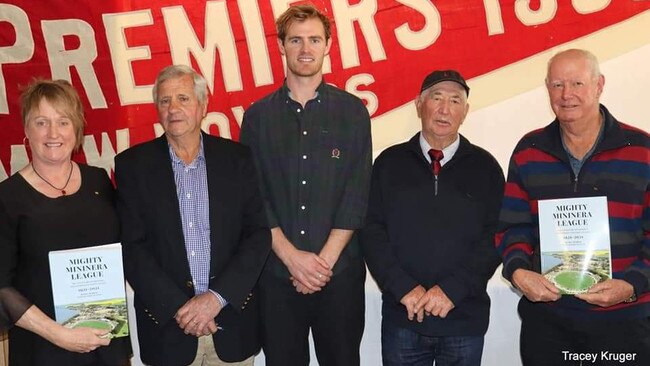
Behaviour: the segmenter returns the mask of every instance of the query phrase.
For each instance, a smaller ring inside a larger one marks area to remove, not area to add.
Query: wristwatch
[[[627,299],[623,301],[626,303],[629,303],[637,301],[637,298],[636,293],[632,292],[634,293]]]

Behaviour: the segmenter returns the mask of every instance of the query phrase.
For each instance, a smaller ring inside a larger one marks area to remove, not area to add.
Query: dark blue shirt
[[[288,239],[299,249],[319,253],[333,228],[353,230],[362,228],[366,211],[372,156],[369,114],[360,99],[344,91],[324,83],[318,87],[315,98],[307,102],[305,107],[290,98],[289,90],[285,83],[280,89],[253,104],[245,113],[241,133],[241,142],[251,147],[260,173],[261,190],[265,202],[270,227],[280,227]],[[334,269],[335,274],[347,266],[352,258],[361,258],[356,235],[342,253]],[[266,266],[278,276],[288,276],[287,267],[273,254]]]

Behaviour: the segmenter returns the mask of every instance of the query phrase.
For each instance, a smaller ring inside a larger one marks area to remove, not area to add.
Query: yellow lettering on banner
[[[425,0],[398,0],[398,2],[419,12],[425,19],[425,26],[419,31],[412,31],[407,22],[395,29],[395,34],[398,41],[404,48],[411,50],[422,50],[433,44],[441,34],[441,17],[435,5],[429,1]]]
[[[160,123],[154,123],[153,126],[155,137],[157,138],[163,135],[164,133],[164,129]]]
[[[4,163],[3,165],[1,158],[0,161],[0,181],[2,181],[8,178],[8,175],[4,168]]]
[[[225,2],[208,1],[206,5],[205,18],[205,47],[201,45],[183,7],[177,6],[161,8],[169,41],[173,64],[191,65],[190,54],[194,56],[201,73],[207,81],[209,90],[214,94],[215,50],[218,50],[224,83],[225,91],[230,92],[243,90],[240,72],[236,46]]]
[[[535,11],[530,9],[530,4],[531,0],[515,0],[515,13],[518,19],[525,25],[530,26],[542,24],[549,22],[555,16],[557,9],[557,0],[539,0],[540,4],[539,9]]]
[[[43,20],[41,24],[51,71],[52,79],[64,79],[72,82],[70,68],[74,67],[77,71],[90,103],[93,109],[107,108],[107,103],[92,64],[98,55],[94,29],[87,22],[77,19],[67,19],[65,20],[53,20],[49,21]],[[74,50],[65,50],[64,38],[67,35],[76,36],[79,40],[79,47]]]
[[[135,84],[135,80],[131,66],[131,61],[151,59],[151,52],[149,46],[131,47],[128,46],[125,34],[125,29],[135,27],[152,25],[153,21],[151,9],[122,13],[106,14],[102,16],[116,81],[117,90],[121,105],[143,104],[152,102],[152,85],[138,86]]]
[[[273,84],[274,81],[270,62],[265,33],[257,0],[238,0],[238,4],[242,17],[242,23],[245,33],[254,81],[256,87]]]
[[[29,162],[28,155],[25,146],[21,144],[22,145],[12,145],[11,147],[10,174],[13,174],[21,169],[26,166]]]
[[[9,114],[7,98],[7,90],[3,72],[2,71],[2,65],[9,63],[20,63],[28,61],[32,58],[34,51],[34,42],[28,17],[25,11],[15,5],[7,4],[0,4],[0,22],[6,22],[13,26],[16,36],[16,41],[12,46],[0,47],[0,114]]]
[[[11,145],[10,152],[10,169],[8,173],[4,168],[4,165],[0,159],[0,182],[6,179],[11,175],[21,169],[29,163],[27,152],[25,146],[21,144],[22,145]]]
[[[245,111],[243,107],[241,106],[235,106],[237,107],[232,107],[231,110],[235,118],[237,124],[241,127],[243,120],[243,116]]]
[[[25,146],[23,145],[11,145],[10,152],[10,169],[8,173],[4,168],[4,165],[0,159],[0,182],[6,179],[13,174],[28,164],[29,162]]]
[[[500,4],[498,0],[483,0],[486,17],[486,22],[488,29],[488,35],[502,34],[505,32],[503,22]]]
[[[102,148],[100,154],[96,144],[94,136],[90,135],[85,136],[82,148],[88,164],[99,167],[104,168],[109,175],[114,168],[114,159],[116,152],[107,133],[103,132],[101,135],[101,142]],[[124,151],[129,147],[130,139],[129,129],[121,129],[115,131],[116,135],[116,139],[117,153]]]
[[[0,183],[4,180],[21,169],[30,162],[27,156],[27,150],[25,149],[25,145],[11,145],[11,157],[9,163],[9,172],[6,171],[1,159],[0,161]]]
[[[600,11],[606,8],[611,2],[611,0],[572,0],[572,4],[575,10],[580,14],[588,14]]]
[[[202,121],[201,128],[204,132],[209,133],[210,126],[215,125],[219,128],[219,136],[223,138],[232,139],[228,117],[224,114],[219,112],[209,112],[206,116]]]
[[[366,107],[370,116],[374,115],[373,114],[377,111],[379,102],[377,96],[372,92],[368,90],[358,90],[357,87],[361,85],[368,86],[375,82],[374,77],[370,74],[363,73],[353,76],[346,82],[345,89],[348,92],[354,95],[367,102]]]
[[[377,11],[377,4],[375,0],[362,0],[358,3],[350,6],[347,0],[332,0],[331,3],[337,28],[337,32],[341,56],[342,65],[345,69],[358,66],[360,65],[358,48],[354,23],[357,22],[365,39],[371,59],[374,62],[387,59],[378,30],[374,21],[374,16]]]

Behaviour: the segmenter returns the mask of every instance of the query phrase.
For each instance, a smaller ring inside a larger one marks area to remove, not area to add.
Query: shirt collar
[[[319,99],[319,100],[324,98],[326,94],[326,84],[324,78],[321,81],[321,82],[317,88],[316,88],[314,96],[309,100]],[[281,88],[281,92],[287,102],[289,101],[293,101],[293,99],[291,99],[291,91],[288,86],[285,78],[283,85]]]
[[[572,155],[564,140],[561,133],[560,136],[561,141],[563,147],[569,158],[578,161],[584,161],[591,156],[594,152],[596,148],[600,143],[603,138],[604,134],[605,126],[605,117],[603,112],[601,109],[600,114],[602,122],[600,126],[599,132],[597,137],[594,143],[588,152],[584,156],[583,158],[579,160]]]
[[[204,151],[203,138],[203,133],[200,133],[200,147],[197,155],[191,163],[187,164],[178,157],[174,151],[172,145],[167,142],[168,146],[169,154],[173,164],[180,164],[190,166],[194,166],[199,161],[205,161]]]
[[[444,158],[440,162],[441,166],[450,161],[457,151],[460,144],[460,139],[458,133],[455,141],[442,150]],[[420,145],[422,153],[428,162],[431,163],[431,159],[428,153],[431,147],[424,137],[422,133],[420,133],[419,140]]]

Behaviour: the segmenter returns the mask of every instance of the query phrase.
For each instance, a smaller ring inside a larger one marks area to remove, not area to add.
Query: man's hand
[[[455,306],[440,287],[436,285],[426,292],[415,305],[415,312],[419,312],[423,308],[426,315],[438,316],[444,319],[447,315]]]
[[[543,302],[556,301],[561,297],[560,292],[554,284],[540,274],[529,270],[521,269],[522,268],[515,270],[512,276],[512,282],[524,295],[529,300],[535,302]]]
[[[285,264],[290,272],[292,281],[296,287],[297,291],[304,293],[312,293],[320,290],[331,278],[332,272],[327,262],[323,259],[314,253],[310,252],[294,249],[286,258]],[[300,290],[295,282],[302,285]]]
[[[309,284],[304,284],[292,276],[290,279],[297,292],[304,294],[312,294],[321,289],[332,277],[327,277],[324,285],[320,286],[318,290],[314,290],[312,285],[310,288]],[[337,260],[340,253],[334,253],[334,251],[328,251],[326,246],[319,255],[327,264],[329,268],[333,268]]]
[[[401,298],[400,303],[406,307],[408,319],[411,321],[416,318],[418,322],[422,322],[424,318],[424,309],[422,308],[416,311],[416,305],[418,302],[426,292],[426,290],[422,285],[418,285],[405,295]]]
[[[198,337],[215,333],[217,330],[217,326],[214,320],[222,309],[222,305],[214,294],[209,291],[195,296],[185,303],[176,313],[175,318],[180,328],[184,330],[185,334],[191,334]]]
[[[296,292],[298,292],[304,294],[312,294],[316,292],[309,289],[301,283],[292,277],[290,277],[290,279],[292,282],[292,284],[296,290]]]
[[[319,256],[327,262],[330,269],[333,269],[341,254],[351,239],[354,233],[354,230],[338,229],[331,229],[329,236],[319,254]]]
[[[272,249],[287,268],[291,275],[290,279],[297,291],[306,294],[313,293],[320,290],[330,279],[332,275],[331,268],[325,260],[313,253],[299,250],[289,241],[279,227],[275,227],[271,229],[272,237]]]
[[[610,279],[596,284],[589,289],[587,293],[577,294],[574,296],[589,303],[603,307],[608,307],[622,302],[633,296],[634,290],[631,284],[623,280],[615,279]]]

